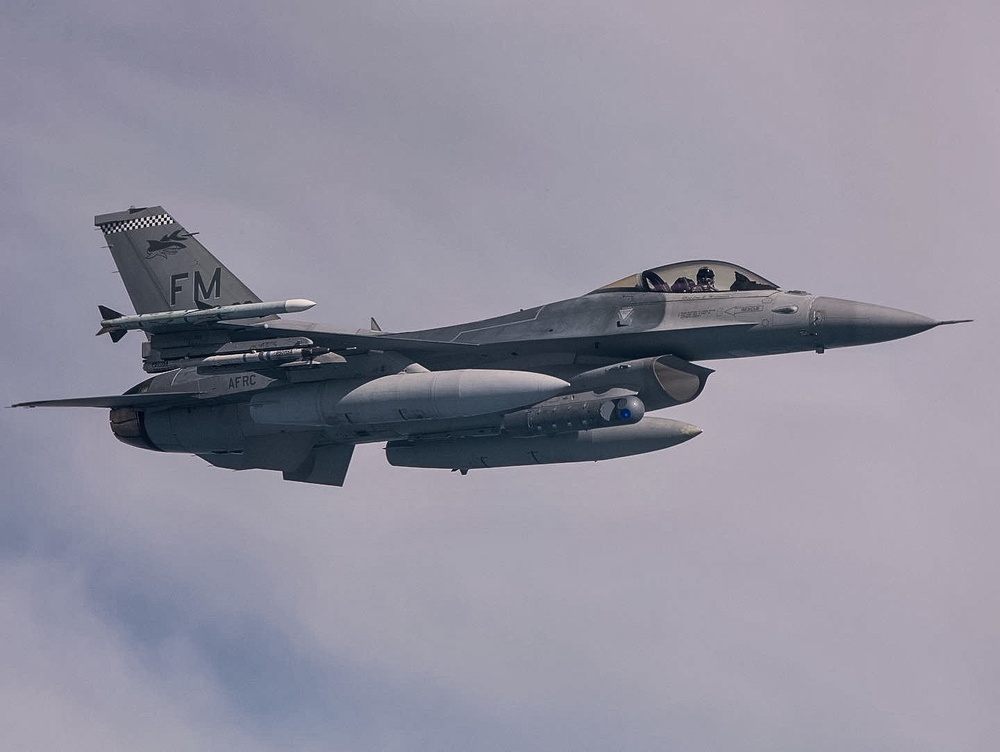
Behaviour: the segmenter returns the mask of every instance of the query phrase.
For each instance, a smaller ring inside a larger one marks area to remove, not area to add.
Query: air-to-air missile
[[[99,306],[103,317],[98,335],[119,331],[142,330],[149,332],[162,331],[168,328],[211,323],[222,321],[259,318],[286,313],[296,313],[308,310],[317,304],[313,301],[302,299],[292,299],[284,301],[256,302],[166,312],[146,313],[135,315],[123,315],[107,307]]]
[[[172,360],[147,361],[145,365],[146,372],[157,373],[175,370],[179,368],[196,368],[199,374],[220,373],[236,373],[252,368],[280,365],[284,367],[307,365],[330,362],[344,362],[343,357],[332,354],[329,348],[323,347],[310,346],[302,347],[267,349],[256,351],[191,358],[180,358]]]
[[[192,453],[217,466],[240,470],[258,468],[281,471],[287,480],[342,486],[356,443],[387,442],[386,455],[392,465],[456,470],[601,460],[650,452],[683,443],[701,432],[695,425],[647,414],[689,402],[700,395],[712,370],[693,361],[830,349],[893,340],[949,323],[891,308],[785,290],[743,267],[720,261],[683,261],[632,274],[582,296],[472,323],[395,334],[382,331],[373,321],[370,329],[351,331],[280,319],[280,315],[308,310],[315,303],[302,299],[264,302],[159,206],[96,216],[137,313],[128,316],[101,305],[101,331],[118,343],[131,329],[144,331],[143,368],[153,376],[121,395],[27,402],[20,406],[97,406],[111,409],[111,429],[122,442],[148,449]]]

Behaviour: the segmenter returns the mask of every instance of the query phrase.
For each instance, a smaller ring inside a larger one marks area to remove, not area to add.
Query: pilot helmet
[[[710,267],[704,266],[699,269],[697,273],[697,279],[700,284],[704,281],[714,281],[714,272]]]

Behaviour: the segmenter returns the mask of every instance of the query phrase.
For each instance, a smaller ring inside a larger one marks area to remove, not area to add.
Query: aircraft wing
[[[574,352],[593,347],[594,336],[538,337],[527,332],[522,338],[475,341],[460,338],[467,333],[458,331],[451,340],[436,340],[362,330],[358,331],[343,330],[308,322],[282,320],[252,326],[228,324],[216,324],[219,328],[227,330],[232,341],[252,341],[272,337],[288,338],[307,337],[315,344],[335,350],[390,351],[401,353],[419,360],[421,356],[468,356],[481,353],[485,354],[495,350],[506,351],[514,344],[519,351],[551,351]],[[662,340],[655,348],[663,352],[671,352],[676,348],[682,348],[690,339],[711,335],[713,331],[753,328],[757,322],[718,322],[712,326],[684,327],[657,332],[656,336]],[[631,350],[638,340],[646,341],[651,334],[647,332],[640,332],[633,336],[623,335],[618,338],[622,346]]]
[[[161,408],[185,405],[198,401],[203,395],[196,392],[175,392],[166,394],[130,394],[32,401],[14,404],[10,407],[24,407],[28,408],[43,407],[86,407],[109,408],[129,407],[138,408]]]
[[[218,325],[231,331],[231,339],[235,341],[252,341],[275,337],[282,338],[307,337],[316,345],[327,347],[335,351],[353,349],[364,350],[393,351],[409,355],[470,353],[478,348],[476,344],[427,340],[367,332],[342,330],[313,323],[282,320],[274,323],[252,326]]]

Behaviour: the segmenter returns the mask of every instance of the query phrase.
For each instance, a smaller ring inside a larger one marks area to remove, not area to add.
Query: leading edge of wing
[[[177,406],[192,403],[202,396],[196,392],[175,392],[167,394],[131,394],[30,401],[11,405],[12,408],[59,407],[81,407],[114,408],[128,407],[141,408],[156,408]]]
[[[425,340],[381,334],[343,331],[312,323],[281,320],[280,323],[269,323],[256,326],[218,325],[233,330],[231,336],[233,340],[249,341],[261,339],[263,333],[268,337],[289,337],[306,336],[315,344],[337,350],[353,348],[364,350],[393,351],[403,353],[448,353],[469,352],[478,348],[477,344]]]

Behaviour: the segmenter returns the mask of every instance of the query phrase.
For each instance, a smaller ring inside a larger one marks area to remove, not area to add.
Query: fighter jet
[[[690,402],[700,395],[712,370],[696,362],[863,345],[897,339],[950,323],[895,309],[784,289],[740,265],[716,260],[684,261],[633,273],[581,296],[479,321],[433,329],[395,333],[383,332],[373,320],[369,329],[349,330],[290,320],[281,315],[306,311],[315,304],[302,298],[263,301],[160,206],[95,216],[135,309],[131,316],[101,305],[101,333],[117,342],[134,330],[143,331],[142,366],[152,376],[121,395],[24,402],[14,407],[79,406],[110,408],[110,429],[121,442],[152,451],[191,453],[221,468],[280,470],[285,480],[343,486],[355,444],[384,441],[390,465],[457,470],[603,460],[654,451],[680,444],[702,433],[696,426],[647,413]]]

